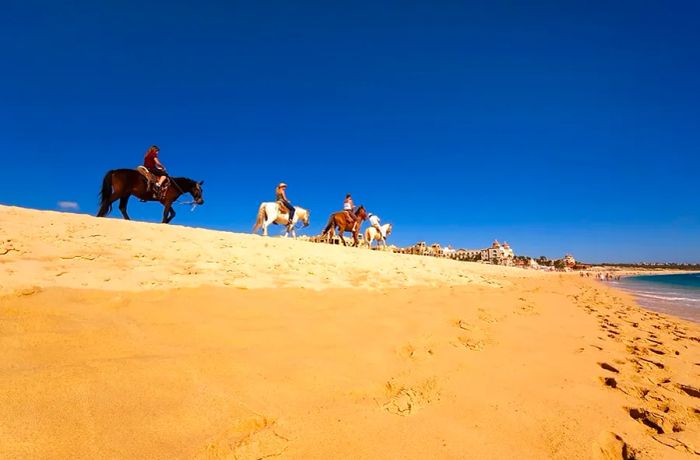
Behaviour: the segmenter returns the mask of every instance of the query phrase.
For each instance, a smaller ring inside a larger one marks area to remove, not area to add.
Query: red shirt
[[[150,170],[151,169],[155,169],[156,166],[155,159],[158,155],[158,151],[154,150],[150,150],[145,156],[144,161],[144,166]]]

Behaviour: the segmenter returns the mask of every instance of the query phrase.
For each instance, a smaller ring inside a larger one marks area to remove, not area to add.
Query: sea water
[[[626,277],[612,283],[610,283],[633,294],[640,305],[651,310],[669,314],[700,323],[700,271],[692,273],[657,275],[645,275]]]

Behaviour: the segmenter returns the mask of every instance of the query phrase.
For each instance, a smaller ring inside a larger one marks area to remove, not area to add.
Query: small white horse
[[[288,226],[289,222],[289,216],[288,212],[281,212],[278,202],[264,202],[260,205],[257,217],[256,222],[253,228],[253,233],[256,233],[262,226],[262,236],[268,236],[267,228],[272,224]],[[295,226],[299,221],[303,222],[304,227],[309,226],[309,220],[310,212],[302,207],[295,206],[295,212],[292,224],[292,237],[296,238]],[[288,229],[283,236],[287,237],[289,233]]]
[[[374,240],[381,241],[386,248],[386,237],[390,235],[392,231],[392,224],[388,223],[380,226],[382,231],[381,233],[374,227],[368,227],[365,231],[365,242],[370,250],[372,246],[372,243]]]

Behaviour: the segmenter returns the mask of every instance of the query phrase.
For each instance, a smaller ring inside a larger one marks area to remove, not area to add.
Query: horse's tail
[[[109,170],[104,176],[100,193],[100,211],[98,215],[100,217],[108,214],[112,209],[111,197],[112,191],[112,176],[113,170]]]
[[[332,215],[330,216],[327,224],[322,233],[322,235],[324,235],[328,233],[330,231],[334,224],[334,214],[330,214]]]
[[[257,217],[256,222],[253,228],[252,233],[256,233],[260,228],[266,216],[265,215],[265,205],[264,203],[260,205],[259,210],[257,214]]]

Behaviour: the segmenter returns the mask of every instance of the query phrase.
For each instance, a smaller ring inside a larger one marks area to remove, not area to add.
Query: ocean
[[[691,273],[660,275],[646,275],[625,277],[618,281],[610,282],[614,286],[632,293],[639,304],[648,309],[672,315],[700,323],[700,271]]]

